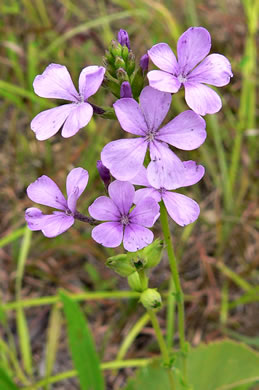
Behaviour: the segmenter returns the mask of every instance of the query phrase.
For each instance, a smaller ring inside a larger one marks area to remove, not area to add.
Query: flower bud
[[[143,249],[143,255],[146,260],[146,263],[145,268],[152,268],[156,266],[160,263],[162,257],[163,249],[163,241],[158,239],[157,238],[154,242]]]
[[[117,56],[115,60],[115,68],[117,69],[121,68],[125,68],[126,65],[125,62],[122,57],[118,56]]]
[[[120,97],[123,98],[131,98],[133,97],[131,89],[130,83],[126,81],[125,81],[121,84],[120,93]]]
[[[111,181],[111,175],[109,169],[104,166],[101,160],[98,160],[96,165],[100,176],[106,188],[107,189]]]
[[[146,309],[154,309],[158,308],[162,306],[162,302],[161,295],[156,291],[158,290],[149,288],[142,292],[142,293],[140,297],[140,300],[143,305]]]
[[[135,68],[135,56],[132,51],[130,51],[128,56],[127,63],[127,71],[128,75],[130,75],[134,72]]]
[[[121,55],[125,62],[126,62],[128,57],[129,51],[127,47],[128,46],[123,46],[122,49]]]
[[[144,80],[142,68],[140,68],[135,72],[133,80],[131,84],[133,96],[136,100],[138,98],[143,88],[144,84]]]
[[[135,291],[140,292],[144,291],[148,286],[148,280],[146,276],[141,280],[138,272],[137,271],[133,273],[128,277],[128,283],[131,288]]]
[[[149,62],[149,58],[148,54],[145,54],[141,57],[140,62],[140,66],[143,72],[143,75],[146,71],[147,73]]]
[[[114,256],[107,259],[106,263],[106,267],[107,266],[121,276],[126,277],[127,277],[136,271],[134,266],[132,264],[131,260],[128,258],[126,254],[122,254],[120,255]]]
[[[109,48],[110,53],[114,56],[112,57],[120,56],[121,54],[122,47],[121,46],[116,40],[112,40]]]
[[[128,81],[129,79],[127,73],[123,68],[119,68],[116,72],[116,76],[119,81],[121,82]]]
[[[130,40],[128,34],[126,30],[120,29],[118,33],[118,41],[122,46],[126,46],[129,50],[130,48]]]

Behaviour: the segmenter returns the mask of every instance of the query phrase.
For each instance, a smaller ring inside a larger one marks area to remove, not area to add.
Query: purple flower
[[[148,54],[145,54],[141,57],[140,62],[140,66],[142,69],[143,73],[147,71],[148,69],[149,62],[149,58]]]
[[[110,197],[102,196],[96,199],[93,204],[89,207],[89,212],[92,217],[98,220],[107,222],[100,224],[92,230],[92,238],[97,242],[107,247],[116,247],[120,245],[122,241],[125,249],[131,252],[134,252],[150,244],[153,240],[153,233],[146,227],[152,227],[159,216],[159,206],[153,198],[146,198],[140,201],[132,211],[130,211],[133,201],[135,193],[133,185],[128,182],[122,182],[116,180],[109,185],[108,192]]]
[[[123,46],[127,46],[127,47],[130,51],[130,40],[128,34],[126,30],[120,29],[118,33],[118,42]]]
[[[169,215],[175,222],[181,226],[184,226],[193,222],[198,218],[200,211],[199,205],[192,199],[184,195],[174,192],[170,192],[173,188],[166,186],[166,184],[161,181],[158,186],[152,186],[148,180],[146,168],[143,166],[135,177],[131,181],[132,184],[138,185],[147,187],[138,190],[135,192],[134,203],[138,204],[147,197],[153,197],[158,202],[163,201]],[[182,176],[182,181],[177,188],[188,186],[195,184],[204,176],[205,170],[202,165],[198,165],[192,160],[183,162],[184,166],[184,173]]]
[[[78,167],[73,169],[68,175],[66,180],[67,200],[65,198],[59,188],[52,179],[44,175],[40,177],[34,182],[27,187],[27,196],[34,202],[63,211],[55,211],[51,214],[47,215],[43,214],[40,209],[32,207],[27,209],[25,212],[25,218],[30,229],[34,231],[41,230],[46,237],[54,237],[61,234],[71,227],[74,223],[74,219],[76,212],[76,205],[78,199],[86,187],[88,182],[88,172],[82,168]]]
[[[133,97],[131,87],[129,82],[128,81],[124,81],[121,85],[120,92],[120,97],[123,98],[131,98]]]
[[[115,111],[122,128],[126,131],[138,136],[138,138],[124,139],[113,141],[106,145],[101,154],[102,161],[116,179],[124,181],[131,180],[142,166],[148,146],[149,147],[151,160],[147,170],[148,179],[151,184],[156,187],[162,177],[166,186],[173,188],[177,188],[181,185],[184,166],[180,159],[170,149],[168,144],[184,150],[192,150],[199,147],[204,141],[206,137],[205,120],[198,115],[190,110],[184,112],[180,114],[160,129],[158,129],[167,114],[171,101],[171,95],[157,90],[147,86],[142,91],[140,97],[140,106],[134,99],[126,98],[117,100],[114,106]]]
[[[218,112],[222,106],[221,99],[215,91],[203,84],[209,84],[220,87],[228,84],[231,76],[233,76],[230,63],[225,56],[218,54],[212,54],[208,56],[211,46],[211,38],[209,33],[205,28],[199,27],[191,27],[180,36],[177,45],[178,62],[170,47],[165,43],[160,43],[153,46],[148,52],[150,58],[153,62],[160,70],[153,70],[147,74],[151,86],[161,91],[173,93],[177,92],[182,84],[185,89],[185,98],[186,102],[190,108],[200,115],[211,114]]]
[[[73,136],[83,127],[87,125],[93,115],[93,108],[87,101],[88,98],[97,92],[103,80],[105,68],[100,66],[88,66],[81,71],[79,78],[79,94],[75,88],[69,73],[65,66],[57,64],[50,64],[41,75],[36,76],[33,85],[35,93],[39,96],[49,98],[55,98],[69,101],[73,103],[59,106],[42,112],[35,117],[31,123],[31,129],[35,132],[37,140],[45,140],[56,134],[63,124],[62,132],[62,136],[66,138]]]
[[[109,185],[111,181],[111,177],[110,172],[103,164],[101,160],[98,160],[96,165],[100,176],[106,188],[108,188]]]

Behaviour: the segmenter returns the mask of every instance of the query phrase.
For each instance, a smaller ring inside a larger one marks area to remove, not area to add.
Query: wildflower
[[[205,28],[199,27],[191,27],[181,35],[178,41],[177,48],[178,62],[170,47],[165,43],[160,43],[153,46],[148,52],[149,56],[152,61],[160,70],[154,70],[148,73],[147,77],[151,86],[161,91],[174,93],[178,91],[183,84],[185,91],[185,98],[186,102],[190,108],[200,115],[211,114],[218,112],[222,108],[222,103],[220,98],[216,92],[203,83],[219,87],[227,85],[233,75],[231,69],[230,63],[225,56],[218,54],[212,54],[208,56],[211,46],[211,38],[209,33]]]
[[[110,172],[103,164],[101,160],[98,160],[96,165],[99,173],[100,177],[102,180],[107,189],[111,181],[111,177]]]
[[[133,96],[132,97],[132,92],[131,87],[129,82],[125,81],[121,84],[120,91],[120,97],[123,98],[132,98]]]
[[[34,231],[41,230],[46,237],[54,237],[60,235],[72,226],[77,215],[76,206],[78,199],[86,187],[88,180],[88,172],[82,168],[78,167],[73,169],[68,175],[66,180],[67,200],[65,198],[59,188],[53,180],[47,176],[44,175],[39,178],[27,188],[27,195],[34,202],[63,211],[55,211],[51,214],[46,215],[42,213],[40,209],[32,207],[27,209],[25,212],[25,218],[30,229]]]
[[[122,46],[126,46],[130,51],[130,40],[128,34],[126,30],[120,29],[118,33],[118,41]]]
[[[50,64],[41,75],[36,76],[33,85],[35,93],[39,96],[49,98],[54,98],[67,100],[73,103],[59,106],[39,113],[31,122],[31,129],[35,132],[37,140],[45,140],[56,134],[63,124],[61,135],[66,138],[73,136],[83,127],[87,125],[93,115],[93,107],[87,102],[88,98],[97,92],[103,80],[105,68],[100,66],[88,66],[81,71],[79,78],[79,94],[75,88],[69,73],[65,66],[57,64]]]
[[[109,197],[104,196],[98,197],[89,208],[90,215],[97,220],[102,221],[107,221],[95,227],[92,231],[92,238],[97,242],[107,247],[116,247],[120,245],[122,241],[125,249],[131,252],[134,252],[150,244],[153,240],[153,233],[147,228],[152,227],[159,215],[159,206],[153,198],[146,198],[139,202],[134,209],[130,211],[134,199],[135,191],[133,185],[128,182],[115,181],[110,184],[108,189]]]
[[[146,168],[143,166],[136,176],[131,181],[132,184],[143,186],[146,187],[140,189],[135,192],[134,203],[137,204],[147,197],[153,197],[158,202],[163,201],[169,215],[175,222],[181,226],[184,226],[193,222],[198,218],[200,211],[199,205],[192,199],[184,195],[174,192],[170,192],[173,188],[164,184],[162,180],[157,186],[152,186],[148,180]],[[184,172],[182,176],[182,180],[179,184],[178,188],[192,185],[197,183],[204,176],[205,170],[202,165],[198,165],[192,160],[183,162],[184,168]]]
[[[131,180],[142,166],[147,149],[150,148],[150,153],[151,161],[147,169],[148,179],[152,186],[157,186],[161,176],[165,184],[173,189],[179,187],[182,180],[182,176],[184,169],[182,162],[170,149],[168,144],[184,150],[192,150],[199,147],[204,141],[206,137],[205,120],[198,115],[190,110],[184,112],[180,114],[160,129],[159,128],[169,109],[171,101],[171,95],[157,90],[147,86],[142,91],[140,97],[140,106],[134,99],[126,98],[117,100],[114,106],[115,112],[123,130],[138,136],[138,138],[122,139],[110,142],[104,148],[101,154],[102,161],[116,179],[124,181]]]
[[[149,63],[149,58],[148,54],[145,54],[141,57],[140,62],[140,66],[143,72],[143,73],[147,72]]]

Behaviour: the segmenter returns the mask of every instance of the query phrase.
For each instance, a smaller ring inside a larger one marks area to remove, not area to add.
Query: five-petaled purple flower
[[[163,201],[168,212],[168,213],[175,222],[181,226],[184,226],[193,222],[198,218],[200,211],[199,205],[192,199],[184,195],[174,192],[170,192],[174,188],[166,186],[161,180],[159,186],[151,186],[148,180],[146,168],[143,166],[135,177],[131,181],[132,184],[147,187],[138,190],[135,192],[134,203],[137,204],[147,197],[153,197],[158,202]],[[203,177],[205,170],[202,165],[198,165],[192,160],[183,162],[185,168],[184,173],[182,176],[182,181],[177,188],[189,186],[195,184]]]
[[[158,129],[167,114],[171,103],[171,94],[159,91],[147,85],[142,91],[140,95],[140,106],[134,99],[126,98],[117,100],[114,106],[115,111],[122,128],[126,131],[140,137],[131,139],[122,139],[110,142],[104,148],[101,154],[102,161],[116,179],[123,181],[129,180],[133,178],[142,166],[148,146],[149,147],[151,160],[147,168],[148,181],[156,188],[162,179],[165,185],[173,189],[181,187],[184,166],[180,159],[170,149],[168,144],[183,150],[192,150],[198,148],[204,141],[206,137],[205,123],[204,119],[192,111],[188,110],[180,114],[160,129]]]
[[[165,43],[160,43],[153,46],[148,52],[149,56],[152,61],[160,70],[154,70],[149,72],[147,76],[151,86],[161,91],[175,93],[183,85],[185,89],[185,98],[186,102],[190,108],[200,115],[211,114],[218,112],[222,106],[221,99],[215,91],[203,84],[210,84],[214,86],[220,87],[228,84],[233,75],[231,69],[231,64],[225,56],[218,54],[212,54],[208,56],[211,46],[211,38],[209,33],[205,28],[199,27],[191,27],[180,36],[177,45],[177,50],[178,62],[170,47]]]
[[[32,207],[27,209],[25,212],[25,218],[30,229],[34,231],[41,230],[46,237],[54,237],[63,233],[73,225],[76,214],[76,205],[78,199],[86,187],[88,182],[88,172],[84,169],[79,167],[73,169],[68,175],[66,180],[67,200],[65,198],[59,188],[53,180],[47,176],[44,175],[40,177],[27,188],[27,195],[34,202],[63,211],[55,211],[51,214],[47,215],[43,214],[40,209]]]
[[[159,216],[159,204],[152,198],[146,198],[140,201],[132,211],[130,211],[133,201],[135,193],[133,185],[128,182],[122,182],[116,180],[110,184],[108,189],[109,197],[104,196],[98,197],[89,208],[89,212],[92,217],[101,221],[108,221],[95,227],[92,231],[92,238],[97,242],[107,247],[116,247],[120,245],[122,241],[125,249],[131,252],[137,251],[150,244],[153,240],[153,233],[147,228],[152,227]]]
[[[70,75],[66,67],[58,64],[50,64],[41,75],[36,76],[33,85],[35,93],[41,97],[62,99],[70,101],[73,103],[59,106],[42,112],[35,117],[31,123],[31,129],[35,132],[37,140],[45,140],[56,134],[63,124],[61,135],[66,138],[73,136],[83,127],[87,125],[93,115],[93,107],[87,101],[88,98],[97,92],[104,78],[105,68],[101,66],[89,66],[84,68],[81,72],[79,78],[79,94],[75,88]]]

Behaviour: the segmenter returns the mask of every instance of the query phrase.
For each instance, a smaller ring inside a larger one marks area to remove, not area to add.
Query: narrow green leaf
[[[19,390],[18,388],[9,377],[6,373],[4,369],[1,366],[0,369],[0,389],[3,390]]]
[[[86,321],[77,303],[72,300],[66,293],[60,291],[60,296],[64,306],[64,311],[67,322],[68,336],[70,349],[74,365],[78,373],[80,383],[82,390],[104,390],[104,381],[101,372],[100,364],[90,330]]]
[[[22,227],[12,232],[8,235],[0,239],[0,248],[4,247],[4,246],[9,244],[10,243],[11,243],[24,234],[25,231],[25,227]]]
[[[32,366],[32,357],[29,333],[26,318],[24,312],[22,308],[17,309],[17,326],[19,338],[20,347],[22,358],[23,363],[25,371],[31,376],[33,371]]]

